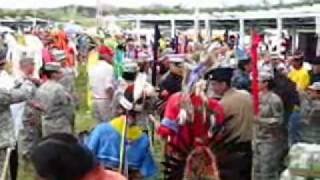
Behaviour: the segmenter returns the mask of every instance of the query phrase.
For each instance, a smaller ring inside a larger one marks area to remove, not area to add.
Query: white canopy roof
[[[280,17],[281,18],[294,18],[313,17],[320,16],[320,3],[312,6],[303,6],[292,8],[283,8],[279,9],[261,10],[252,11],[238,12],[212,12],[211,14],[207,14],[201,13],[198,15],[198,19],[203,20],[209,19],[210,20],[226,20],[249,19],[271,19]],[[140,15],[134,14],[129,14],[127,15],[121,15],[116,17],[110,16],[105,17],[106,22],[110,19],[115,19],[118,21],[131,21],[136,20],[148,21],[152,21],[183,20],[195,20],[195,14],[159,14],[161,15],[153,14]]]

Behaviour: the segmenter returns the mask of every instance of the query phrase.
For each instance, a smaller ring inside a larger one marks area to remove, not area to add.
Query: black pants
[[[247,142],[249,143],[240,143],[234,144],[231,148],[227,150],[223,150],[223,152],[219,152],[217,155],[218,167],[220,175],[220,179],[223,180],[251,180],[252,166],[252,153],[251,142]]]
[[[17,147],[18,148],[16,144],[16,148],[11,152],[10,159],[10,170],[11,180],[17,180],[18,170],[18,151]]]

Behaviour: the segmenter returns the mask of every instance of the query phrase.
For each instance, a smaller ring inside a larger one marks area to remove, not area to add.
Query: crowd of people
[[[258,57],[238,45],[239,38],[233,35],[201,43],[180,35],[171,40],[167,40],[161,37],[153,42],[147,42],[144,38],[122,33],[97,35],[75,34],[68,34],[62,30],[37,29],[15,34],[5,33],[1,35],[0,48],[0,164],[2,180],[16,179],[18,161],[32,162],[39,177],[49,180],[73,180],[130,179],[135,180],[158,176],[167,180],[177,179],[248,180],[279,180],[286,166],[285,159],[290,148],[297,143],[320,144],[320,134],[318,118],[320,114],[320,58],[306,60],[304,52],[289,50],[283,53],[274,52],[268,48],[256,48]],[[96,127],[76,136],[75,123],[79,101],[75,84],[78,73],[78,64],[85,64],[87,68],[88,102]],[[161,166],[156,161],[154,151],[156,138],[162,142]],[[39,46],[31,46],[26,39],[35,39]]]

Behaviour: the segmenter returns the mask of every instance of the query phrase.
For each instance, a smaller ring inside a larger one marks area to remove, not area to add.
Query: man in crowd
[[[114,92],[113,101],[113,110],[112,114],[115,118],[116,117],[120,115],[119,112],[116,112],[120,109],[118,107],[120,102],[119,102],[121,97],[123,96],[125,91],[128,86],[132,86],[133,85],[138,73],[138,65],[134,62],[128,62],[123,65],[123,71],[122,76],[119,80],[118,86],[117,87]]]
[[[47,63],[44,68],[44,73],[47,75],[48,79],[45,83],[40,86],[36,93],[35,98],[36,102],[39,103],[43,111],[42,116],[42,135],[47,136],[54,133],[64,132],[65,133],[73,133],[74,128],[73,125],[73,119],[74,115],[72,101],[72,97],[59,82],[62,77],[61,67],[59,64],[52,62],[54,63]]]
[[[135,101],[133,97],[134,86],[132,84],[126,88],[119,101],[118,109],[119,115],[108,122],[100,123],[92,132],[87,144],[89,148],[96,156],[100,162],[105,168],[117,170],[121,166],[129,168],[128,169],[130,179],[135,180],[143,179],[143,177],[147,177],[154,176],[157,171],[156,164],[151,154],[149,137],[143,132],[142,128],[138,125],[138,121],[140,121],[139,116],[144,109],[144,103],[142,97]],[[126,151],[124,159],[121,159],[122,150]],[[126,130],[126,135],[122,133]],[[125,140],[125,144],[121,143]]]
[[[33,101],[38,85],[35,81],[32,76],[34,71],[34,64],[33,59],[29,58],[25,58],[20,61],[20,68],[23,75],[21,80],[18,85],[21,90],[22,88],[27,98],[24,105],[22,117],[22,127],[19,131],[19,142],[18,140],[19,154],[24,158],[29,158],[32,147],[40,140],[41,136],[41,125],[40,112],[36,109],[36,105]]]
[[[308,143],[313,144],[320,144],[320,131],[319,129],[320,125],[319,121],[320,115],[320,82],[316,82],[312,84],[312,85],[308,87],[307,94],[302,94],[301,99],[301,113],[300,132],[301,138],[300,142]]]
[[[292,67],[291,71],[288,74],[288,78],[295,83],[298,91],[302,92],[306,90],[310,83],[310,76],[308,70],[303,66],[304,62],[304,57],[300,52],[296,52],[293,56],[289,57],[289,63],[291,63]],[[296,105],[294,110],[292,114],[290,115],[288,124],[289,130],[289,144],[292,145],[300,141],[300,134],[301,116],[301,112],[300,108],[303,106],[298,106]]]
[[[287,146],[286,140],[287,142],[286,129],[284,123],[284,109],[282,101],[278,95],[273,92],[274,85],[273,76],[270,72],[259,72],[259,116],[256,120],[254,126],[254,141],[253,145],[254,155],[253,161],[254,179],[257,180],[274,180],[280,178],[280,174],[283,169],[283,159],[286,154]]]
[[[67,58],[66,53],[62,50],[58,50],[54,52],[55,61],[59,63],[61,67],[61,71],[63,75],[59,82],[65,89],[68,92],[72,99],[71,101],[73,106],[72,112],[74,112],[72,122],[74,127],[75,115],[75,111],[78,104],[78,99],[77,99],[75,83],[76,73],[73,67],[67,66]]]
[[[236,71],[232,81],[232,86],[240,90],[248,90],[246,91],[250,92],[251,85],[250,80],[251,66],[251,62],[250,58],[245,58],[247,59],[240,59],[238,63],[238,70]]]
[[[99,123],[104,119],[109,119],[112,113],[112,101],[114,90],[114,70],[112,66],[113,53],[112,49],[106,46],[102,45],[98,47],[99,58],[99,62],[94,65],[89,71],[88,76],[89,74],[89,81],[90,87],[92,91],[93,105],[94,116]]]
[[[170,96],[171,95],[182,90],[182,84],[184,69],[184,58],[181,56],[175,55],[177,56],[173,55],[168,57],[169,62],[170,62],[168,75],[167,73],[164,78],[160,83],[160,89],[162,92],[162,94],[166,94]]]
[[[220,102],[224,109],[225,117],[227,120],[225,130],[225,142],[231,144],[229,148],[225,148],[220,152],[217,155],[218,166],[220,171],[220,178],[224,180],[247,180],[251,179],[252,153],[251,143],[252,137],[252,126],[254,118],[252,102],[250,94],[244,91],[237,90],[231,87],[231,81],[233,74],[233,69],[229,68],[217,68],[208,72],[206,76],[209,81],[211,89],[208,91],[214,91],[215,94],[220,96],[221,98]],[[241,166],[240,166],[234,162],[241,162]]]
[[[258,63],[258,70],[260,71],[269,72],[273,72],[274,68],[272,58],[273,60],[273,56],[272,56],[268,53],[263,53],[262,55],[261,53],[261,58],[259,62]]]
[[[289,59],[292,66],[292,68],[288,75],[288,76],[292,81],[296,83],[298,89],[302,91],[304,91],[309,85],[310,81],[310,77],[307,69],[303,66],[304,62],[304,58],[302,54],[297,53]]]
[[[0,128],[0,169],[2,173],[6,174],[4,178],[6,180],[11,177],[15,178],[16,175],[14,170],[10,168],[10,173],[9,170],[9,160],[11,159],[10,154],[15,149],[16,145],[15,138],[14,125],[11,114],[10,109],[10,105],[13,104],[22,102],[27,99],[23,91],[19,89],[7,89],[1,86],[0,91]],[[6,64],[5,55],[6,55],[5,51],[7,50],[0,49],[0,74],[4,73],[4,68]]]

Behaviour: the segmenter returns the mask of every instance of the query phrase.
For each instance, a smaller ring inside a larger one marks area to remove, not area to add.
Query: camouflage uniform
[[[0,172],[2,172],[3,166],[5,162],[6,154],[8,148],[14,148],[15,146],[14,126],[11,115],[10,109],[10,105],[16,103],[24,101],[26,99],[23,92],[16,90],[11,90],[9,91],[4,89],[0,89]]]
[[[71,100],[72,106],[73,104],[73,108],[72,112],[74,112],[72,116],[73,116],[73,119],[71,121],[73,127],[74,127],[75,117],[75,111],[79,104],[78,99],[76,95],[75,86],[75,73],[73,69],[68,67],[63,67],[65,68],[61,68],[62,73],[63,71],[63,76],[59,81],[59,82],[65,89],[70,95],[72,99]]]
[[[301,97],[301,115],[302,119],[300,124],[301,130],[300,134],[301,136],[301,141],[306,143],[315,144],[320,144],[320,100],[313,100],[309,98],[306,94],[302,94]]]
[[[62,85],[55,81],[49,80],[42,85],[37,91],[35,96],[35,100],[40,103],[44,111],[42,115],[42,135],[47,136],[54,133],[73,133],[73,121],[74,109],[72,103],[72,98]]]
[[[30,80],[26,78],[23,78],[21,82],[19,82],[19,87],[18,87],[25,95],[27,99],[26,103],[24,107],[24,111],[22,117],[22,129],[19,130],[18,142],[18,146],[19,154],[23,156],[27,156],[30,152],[31,148],[38,142],[41,137],[41,126],[40,111],[31,106],[31,105],[27,103],[34,98],[37,88],[37,86]]]
[[[272,92],[268,92],[265,94],[260,94],[260,116],[255,125],[254,142],[253,148],[254,152],[253,166],[254,174],[254,180],[278,180],[280,177],[280,173],[282,169],[282,161],[287,150],[286,146],[287,146],[285,134],[285,128],[283,124],[283,120],[284,112],[283,105],[281,99],[277,95]]]

